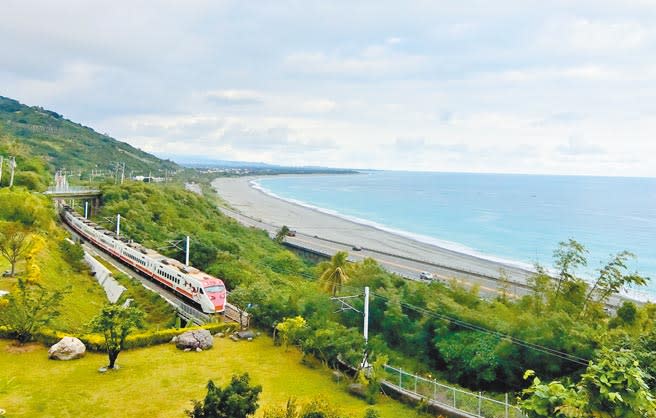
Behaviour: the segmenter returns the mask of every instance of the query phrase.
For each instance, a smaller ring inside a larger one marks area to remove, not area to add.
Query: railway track
[[[181,298],[174,293],[160,286],[149,278],[112,257],[86,240],[66,224],[62,222],[62,225],[75,239],[81,243],[85,251],[95,257],[98,257],[110,264],[117,270],[131,278],[139,281],[141,285],[152,292],[156,293],[174,308],[179,316],[186,321],[200,326],[213,320],[213,316],[204,313]],[[250,318],[248,314],[231,304],[226,303],[224,315],[220,316],[224,321],[241,323],[242,327],[248,327]]]

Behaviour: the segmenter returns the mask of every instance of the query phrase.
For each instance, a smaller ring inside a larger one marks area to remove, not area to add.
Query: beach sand
[[[525,283],[526,279],[531,273],[523,268],[462,253],[421,242],[372,227],[360,224],[271,196],[252,187],[249,183],[257,177],[239,177],[235,178],[218,178],[211,182],[218,194],[236,211],[278,228],[285,225],[294,230],[307,235],[344,243],[412,259],[449,267],[460,270],[470,271],[494,278],[498,278],[500,269],[504,269],[510,280],[517,283]]]

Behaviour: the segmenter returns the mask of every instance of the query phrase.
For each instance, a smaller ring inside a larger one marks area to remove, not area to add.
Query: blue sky
[[[656,153],[656,12],[653,1],[387,1],[357,2],[281,1],[243,2],[221,1],[60,1],[4,0],[0,18],[0,94],[55,110],[70,118],[156,154],[197,156],[288,164],[411,170],[656,176],[656,165],[650,161]]]

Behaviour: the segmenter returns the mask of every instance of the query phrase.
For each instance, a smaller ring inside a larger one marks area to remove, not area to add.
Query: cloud
[[[320,51],[312,52],[293,52],[284,58],[284,66],[288,71],[319,76],[327,75],[349,77],[384,77],[406,75],[423,70],[428,61],[426,56],[418,54],[412,54],[394,51],[389,47],[400,43],[400,38],[394,38],[381,45],[369,45],[353,53],[347,53],[339,50],[327,52]]]
[[[556,149],[558,153],[565,155],[572,156],[597,156],[606,154],[604,148],[596,144],[590,143],[582,139],[575,137],[570,137],[567,143],[559,145]]]
[[[260,104],[265,100],[262,94],[254,91],[246,90],[218,90],[216,91],[210,91],[205,94],[205,97],[212,102],[222,105],[253,105]]]
[[[542,46],[552,49],[570,49],[577,52],[600,53],[606,52],[621,53],[638,49],[648,43],[653,35],[652,31],[647,29],[642,23],[634,21],[610,21],[594,20],[586,18],[578,18],[552,21],[546,24],[542,32],[538,36],[538,43]]]
[[[481,0],[471,3],[408,1],[400,14],[398,2],[386,0],[354,2],[302,2],[283,0],[275,4],[197,0],[170,2],[99,0],[91,7],[81,0],[5,0],[0,18],[0,94],[55,110],[69,118],[150,150],[287,163],[368,167],[384,169],[640,175],[656,176],[656,165],[645,163],[646,156],[656,152],[653,98],[656,94],[656,31],[653,27],[653,5],[651,1],[559,0],[550,3],[498,1],[493,9]]]

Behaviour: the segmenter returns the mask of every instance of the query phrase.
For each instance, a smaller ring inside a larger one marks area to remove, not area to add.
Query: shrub
[[[212,333],[222,332],[227,333],[232,333],[238,329],[238,325],[231,323],[213,323],[205,325],[180,329],[171,328],[155,331],[151,331],[132,334],[127,337],[125,343],[125,349],[141,348],[170,342],[172,338],[187,331],[197,329],[206,329]],[[84,343],[88,351],[105,351],[105,342],[103,336],[99,334],[86,334],[76,336]],[[58,342],[62,338],[71,334],[62,332],[44,329],[34,335],[36,340],[46,345],[52,345]],[[0,337],[4,337],[7,331],[0,327]]]

